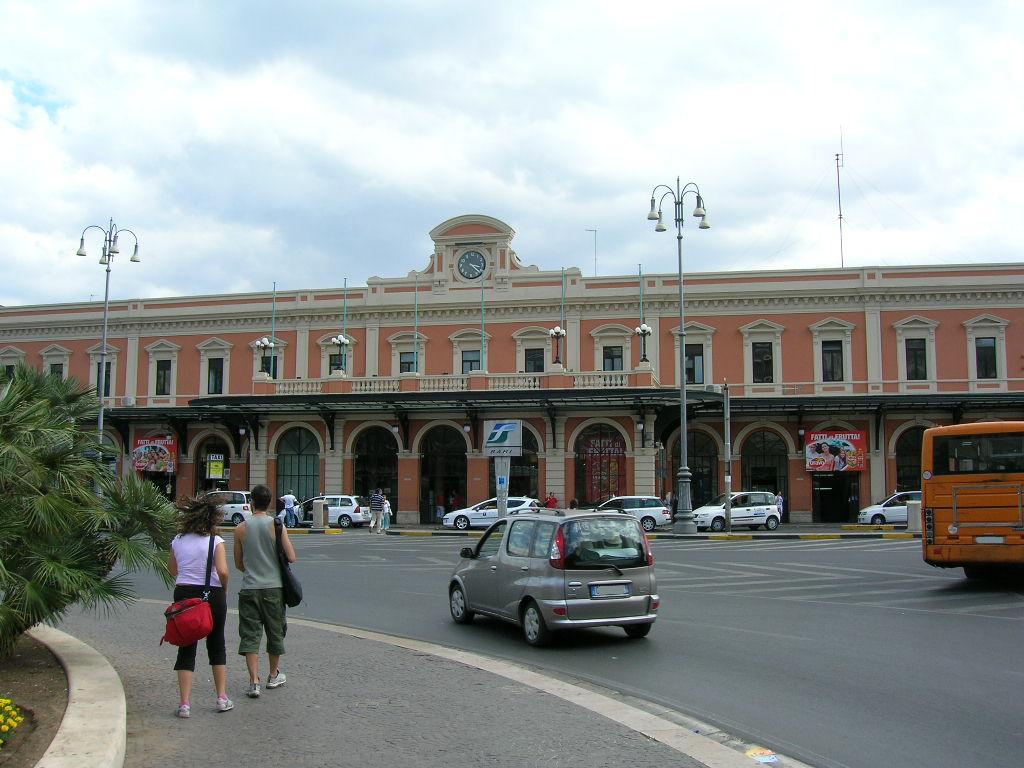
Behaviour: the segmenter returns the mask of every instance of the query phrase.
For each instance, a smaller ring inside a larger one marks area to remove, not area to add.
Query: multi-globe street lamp
[[[699,229],[710,229],[699,187],[693,181],[681,187],[677,176],[675,188],[665,184],[657,185],[652,191],[648,220],[656,221],[655,232],[665,232],[666,228],[663,222],[662,205],[666,198],[671,198],[674,208],[674,217],[677,235],[678,280],[679,292],[679,389],[680,411],[680,458],[677,476],[677,488],[673,529],[677,533],[697,533],[694,521],[691,494],[691,472],[688,465],[687,427],[685,317],[682,242],[684,218],[683,206],[685,195],[694,194],[696,202],[692,215],[700,220]],[[662,190],[660,199],[657,193]]]
[[[119,254],[118,238],[121,233],[129,233],[134,241],[134,248],[130,261],[136,263],[140,262],[138,237],[129,229],[123,228],[119,229],[111,218],[107,228],[97,225],[90,225],[83,230],[77,255],[81,257],[87,256],[85,245],[85,233],[92,229],[97,229],[103,232],[102,253],[98,263],[106,267],[102,337],[99,368],[97,374],[97,391],[99,395],[99,406],[97,432],[100,445],[102,445],[104,426],[104,413],[105,399],[109,393],[108,381],[106,373],[106,358],[108,334],[109,302],[109,294],[111,266],[115,256]]]
[[[647,355],[647,339],[653,332],[653,328],[645,323],[642,323],[634,329],[634,333],[640,337],[641,341],[641,355],[640,362],[649,362]]]
[[[276,365],[273,351],[275,344],[272,340],[265,336],[256,340],[253,344],[260,350],[261,360],[261,371],[268,374],[272,378],[276,378],[275,373]],[[264,353],[270,350],[269,362],[264,363]]]
[[[561,326],[557,325],[548,332],[552,340],[554,348],[554,359],[553,363],[557,365],[561,364],[561,347],[562,341],[568,333]]]
[[[347,371],[347,350],[350,344],[350,340],[344,335],[340,334],[329,339],[331,344],[337,345],[339,353],[340,371],[343,374]]]

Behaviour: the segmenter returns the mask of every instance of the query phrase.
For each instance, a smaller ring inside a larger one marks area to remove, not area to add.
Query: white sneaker
[[[259,680],[250,683],[246,695],[250,698],[259,698],[261,694],[261,688],[260,681]]]
[[[286,683],[286,675],[278,670],[277,674],[269,677],[266,686],[269,689],[274,689]]]
[[[217,698],[216,709],[217,712],[226,712],[231,710],[234,706],[232,701],[228,697]]]

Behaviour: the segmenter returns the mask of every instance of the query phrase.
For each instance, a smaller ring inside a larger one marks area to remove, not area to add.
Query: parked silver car
[[[588,627],[621,626],[630,638],[644,638],[653,626],[660,605],[649,542],[637,519],[627,514],[545,510],[530,510],[509,515],[493,524],[474,547],[464,547],[449,582],[449,607],[454,622],[468,624],[477,612],[521,625],[524,641],[537,647],[548,642],[553,631]]]
[[[671,512],[663,500],[655,496],[614,496],[600,503],[596,509],[600,511],[621,510],[633,515],[639,519],[644,530],[649,532],[654,530],[657,526],[672,524]]]

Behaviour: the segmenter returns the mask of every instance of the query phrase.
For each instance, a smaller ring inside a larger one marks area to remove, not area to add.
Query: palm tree
[[[154,570],[167,581],[166,554],[176,521],[175,508],[150,484],[133,475],[117,479],[101,461],[103,449],[93,427],[99,410],[95,390],[20,365],[12,376],[0,379],[0,659],[10,654],[19,635],[38,622],[58,619],[70,606],[107,607],[133,599],[129,573],[145,569]]]

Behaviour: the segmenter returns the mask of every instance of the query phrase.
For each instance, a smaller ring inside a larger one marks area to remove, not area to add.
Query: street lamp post
[[[696,533],[696,526],[694,522],[691,495],[691,472],[688,466],[687,425],[684,280],[683,275],[682,238],[684,218],[683,208],[685,195],[692,194],[696,197],[696,206],[692,215],[700,220],[699,229],[710,229],[699,187],[693,181],[681,187],[677,176],[675,188],[664,184],[656,186],[652,191],[648,220],[656,221],[655,232],[665,232],[666,228],[663,222],[662,205],[666,198],[671,198],[674,208],[674,217],[677,235],[678,280],[679,290],[679,377],[680,411],[680,459],[677,477],[677,489],[673,530],[677,533]],[[656,197],[661,189],[661,198]]]
[[[347,351],[350,341],[345,335],[340,334],[330,339],[330,343],[337,345],[339,350],[340,366],[340,370],[343,376],[346,372],[347,368]]]
[[[90,225],[83,230],[77,255],[83,257],[87,256],[85,248],[85,233],[92,229],[99,229],[104,235],[100,264],[106,266],[102,338],[100,353],[100,362],[97,380],[97,391],[99,395],[99,408],[97,429],[100,446],[102,446],[104,426],[104,413],[105,399],[109,392],[106,373],[106,357],[108,333],[109,303],[109,293],[111,266],[115,256],[119,254],[118,238],[121,233],[129,233],[134,240],[134,248],[130,261],[134,263],[140,263],[138,237],[129,229],[124,228],[118,229],[111,217],[107,229],[97,225]]]
[[[561,365],[561,345],[562,341],[566,335],[566,331],[561,326],[557,325],[548,332],[553,342],[554,348],[554,365]]]
[[[641,355],[640,362],[648,362],[647,351],[647,338],[652,334],[653,330],[650,326],[645,323],[642,323],[633,330],[641,338]]]

